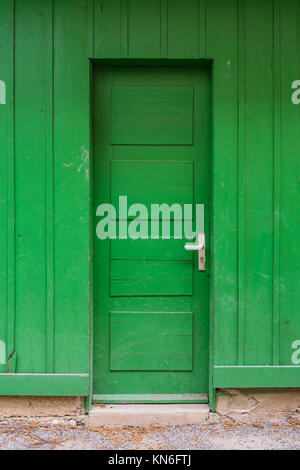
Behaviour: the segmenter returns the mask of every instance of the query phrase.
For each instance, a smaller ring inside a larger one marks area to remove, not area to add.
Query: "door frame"
[[[89,337],[90,341],[89,364],[89,395],[86,399],[86,409],[89,410],[93,403],[93,354],[94,350],[93,333],[94,316],[93,299],[93,224],[92,216],[93,212],[93,173],[94,151],[93,147],[94,143],[93,134],[93,89],[94,67],[101,65],[104,67],[109,66],[113,66],[122,68],[141,67],[149,68],[157,67],[174,68],[172,67],[189,68],[206,67],[210,70],[211,82],[211,117],[210,121],[211,129],[211,181],[210,204],[210,234],[209,281],[208,342],[208,359],[209,357],[208,371],[209,375],[208,380],[208,404],[213,412],[216,408],[216,390],[213,383],[213,375],[214,359],[213,355],[214,347],[214,331],[213,327],[214,315],[213,289],[214,283],[214,216],[213,212],[214,204],[214,147],[214,61],[211,59],[117,59],[98,59],[89,59],[90,67],[90,78],[89,82],[90,92],[90,119],[89,126],[90,148],[90,158],[91,156],[89,187],[90,202],[89,207],[89,250],[90,254],[89,271],[89,327],[90,333]],[[146,403],[162,403],[158,397],[154,400],[149,399]],[[184,403],[184,400],[178,400],[178,403]],[[131,401],[131,403],[138,403],[138,401]],[[175,403],[174,398],[170,403]],[[120,403],[116,399],[115,403]],[[163,403],[167,403],[164,399]]]

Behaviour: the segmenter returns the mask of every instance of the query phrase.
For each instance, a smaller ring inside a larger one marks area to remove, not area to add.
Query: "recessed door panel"
[[[120,145],[137,145],[141,144],[148,145],[191,145],[193,142],[193,88],[189,87],[149,86],[145,87],[141,86],[113,86],[111,93],[111,144]]]

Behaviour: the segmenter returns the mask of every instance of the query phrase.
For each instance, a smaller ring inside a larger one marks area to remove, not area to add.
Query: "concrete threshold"
[[[110,425],[123,426],[127,425],[131,426],[162,425],[178,425],[204,423],[209,417],[209,406],[205,404],[109,404],[105,405],[94,405],[90,411],[88,420],[90,425],[103,426]]]

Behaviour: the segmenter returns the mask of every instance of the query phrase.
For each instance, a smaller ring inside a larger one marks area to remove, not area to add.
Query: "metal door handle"
[[[206,270],[206,266],[205,245],[205,233],[199,233],[198,236],[198,240],[196,244],[185,244],[184,248],[187,250],[197,250],[198,252],[198,267],[199,271],[204,271]]]

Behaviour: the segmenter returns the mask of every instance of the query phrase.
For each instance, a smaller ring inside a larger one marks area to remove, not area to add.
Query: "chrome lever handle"
[[[206,269],[206,265],[205,244],[205,233],[199,233],[198,236],[198,240],[196,244],[185,244],[184,248],[187,250],[197,250],[198,252],[198,267],[199,271],[205,271]]]

